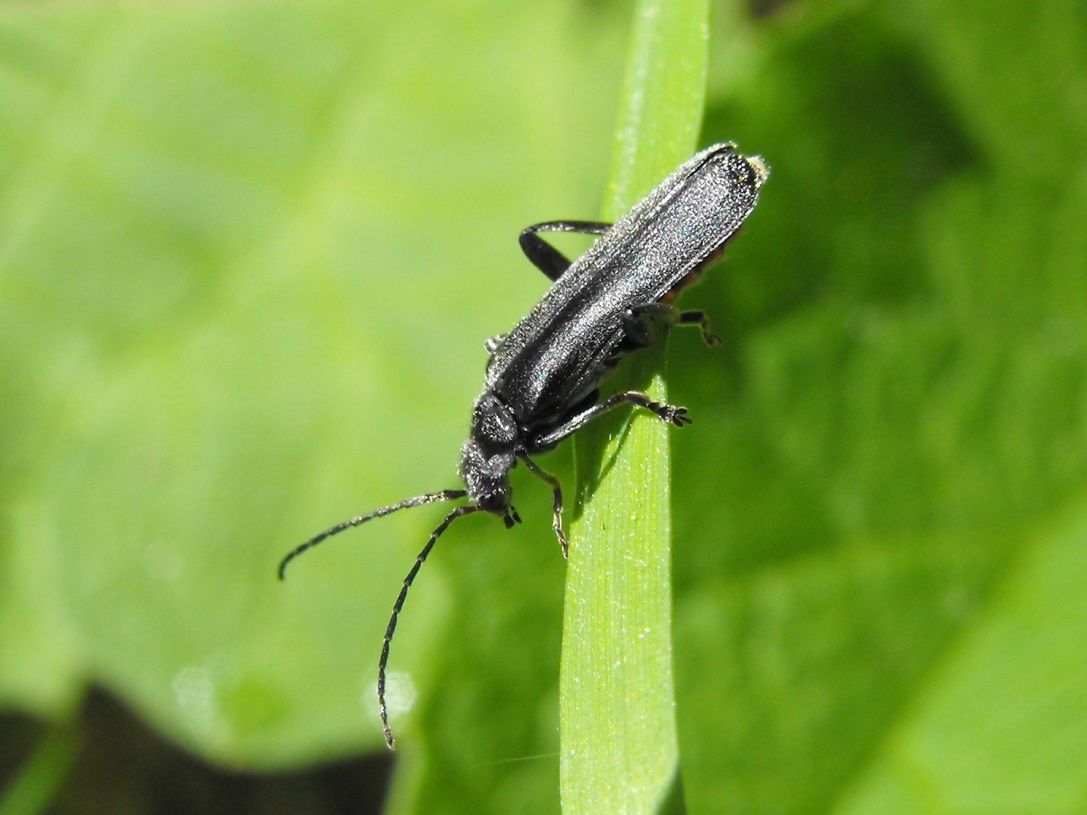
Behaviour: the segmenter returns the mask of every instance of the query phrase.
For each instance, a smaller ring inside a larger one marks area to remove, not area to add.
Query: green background
[[[273,574],[284,551],[328,524],[409,495],[457,485],[456,462],[484,365],[483,339],[510,328],[547,286],[517,249],[517,230],[537,220],[595,217],[606,173],[630,11],[620,3],[431,3],[12,5],[0,9],[0,704],[57,723],[75,717],[89,685],[104,688],[182,748],[225,768],[276,772],[383,747],[371,694],[388,606],[441,510],[420,509],[341,538],[295,564],[285,586]],[[1087,126],[1087,10],[1081,3],[841,2],[716,6],[711,83],[703,143],[732,139],[773,167],[758,209],[722,264],[682,301],[710,312],[726,348],[711,353],[688,331],[670,341],[670,393],[697,421],[673,436],[676,679],[682,773],[690,812],[811,813],[1079,813],[1087,809]],[[557,812],[557,690],[564,568],[549,527],[550,494],[523,471],[514,481],[523,525],[511,532],[478,515],[443,538],[411,596],[390,667],[414,685],[414,706],[395,717],[400,740],[391,804],[394,812]],[[568,449],[543,460],[570,480]]]

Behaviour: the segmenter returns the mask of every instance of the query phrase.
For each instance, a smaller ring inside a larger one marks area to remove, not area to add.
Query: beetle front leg
[[[519,457],[533,474],[550,486],[553,492],[553,529],[559,542],[564,559],[568,559],[569,553],[568,539],[564,530],[562,521],[563,503],[561,484],[555,476],[545,471],[533,462],[523,451]]]
[[[601,222],[577,221],[555,221],[536,224],[523,229],[519,238],[520,245],[526,257],[552,281],[557,280],[571,264],[570,260],[557,249],[542,239],[537,233],[545,231],[556,232],[570,232],[601,235],[612,225]]]
[[[631,391],[616,394],[599,404],[593,406],[578,414],[557,428],[533,441],[532,450],[547,450],[575,433],[590,422],[616,407],[625,404],[631,404],[642,407],[652,412],[665,422],[680,427],[691,423],[692,419],[687,416],[687,408],[659,403],[652,400],[644,393]]]

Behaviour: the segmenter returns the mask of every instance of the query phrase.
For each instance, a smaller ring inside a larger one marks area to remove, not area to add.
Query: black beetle
[[[553,528],[566,557],[568,544],[562,525],[562,495],[559,480],[536,465],[530,456],[550,450],[593,419],[621,404],[637,404],[677,427],[690,422],[683,407],[656,403],[640,392],[620,392],[598,403],[599,385],[622,357],[651,343],[654,324],[661,322],[699,326],[708,345],[720,344],[702,311],[679,311],[671,301],[713,262],[753,209],[769,170],[761,158],[738,155],[733,144],[719,144],[704,150],[685,162],[616,224],[579,221],[546,222],[526,228],[519,237],[524,254],[554,283],[541,300],[509,333],[487,340],[488,360],[483,391],[474,405],[469,437],[463,445],[459,473],[466,486],[414,497],[338,524],[290,551],[278,566],[281,580],[290,561],[332,535],[395,511],[433,502],[467,498],[470,502],[451,511],[436,528],[404,580],[385,632],[378,673],[379,711],[388,747],[395,748],[386,705],[386,672],[391,641],[410,586],[436,542],[454,520],[482,510],[500,516],[508,528],[521,521],[511,503],[510,472],[520,461],[553,490]],[[548,231],[599,234],[593,246],[573,263],[538,235]]]

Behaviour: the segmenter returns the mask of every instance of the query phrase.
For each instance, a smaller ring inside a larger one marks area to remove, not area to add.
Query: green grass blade
[[[671,652],[670,515],[668,429],[657,419],[642,412],[620,413],[597,422],[577,438],[578,516],[574,522],[567,585],[560,691],[562,805],[565,813],[647,813],[682,810]],[[617,133],[616,149],[604,218],[613,221],[693,152],[702,114],[707,60],[707,3],[702,0],[675,2],[647,0],[638,5]],[[663,342],[633,359],[618,376],[617,388],[647,391],[656,400],[665,400]]]

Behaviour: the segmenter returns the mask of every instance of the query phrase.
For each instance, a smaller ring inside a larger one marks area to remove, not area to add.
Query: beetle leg
[[[653,302],[629,310],[622,316],[627,343],[636,348],[648,347],[653,341],[653,327],[660,322],[682,326],[697,326],[700,330],[704,341],[710,348],[719,348],[722,344],[721,338],[713,333],[708,315],[700,310],[691,310],[679,311],[672,303],[662,302]]]
[[[652,412],[665,422],[681,427],[693,421],[687,416],[687,408],[652,401],[646,394],[631,391],[616,394],[603,402],[593,406],[576,415],[550,432],[535,438],[530,450],[544,450],[549,449],[576,432],[593,420],[614,408],[624,404],[631,404],[642,407]]]
[[[686,326],[697,326],[700,330],[704,341],[710,348],[720,348],[723,344],[720,336],[712,332],[710,320],[707,314],[700,310],[687,310],[679,313],[675,321],[677,325]]]
[[[557,280],[571,264],[570,260],[557,249],[542,239],[537,233],[545,231],[558,232],[571,232],[601,235],[612,225],[601,222],[575,221],[555,221],[536,224],[528,227],[521,232],[519,239],[520,245],[526,257],[552,281]]]
[[[518,456],[526,465],[530,472],[550,486],[553,492],[553,528],[561,548],[564,559],[568,559],[569,545],[562,523],[563,501],[560,482],[555,476],[545,471],[533,462],[523,451]]]

